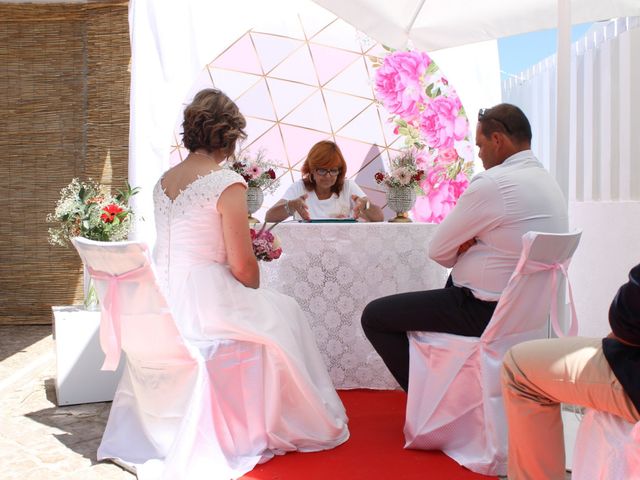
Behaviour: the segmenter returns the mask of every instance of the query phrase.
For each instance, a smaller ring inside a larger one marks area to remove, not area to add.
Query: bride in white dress
[[[180,330],[186,339],[198,345],[214,339],[235,339],[259,343],[265,346],[264,390],[266,411],[267,452],[243,452],[243,455],[268,459],[273,455],[295,450],[306,452],[333,448],[349,438],[344,408],[332,384],[304,314],[292,298],[260,287],[259,268],[252,249],[247,219],[246,184],[240,175],[218,165],[234,152],[237,140],[245,137],[245,120],[235,104],[223,93],[212,88],[198,93],[184,112],[184,145],[191,152],[184,161],[166,172],[156,185],[154,195],[157,240],[154,256],[158,277]]]

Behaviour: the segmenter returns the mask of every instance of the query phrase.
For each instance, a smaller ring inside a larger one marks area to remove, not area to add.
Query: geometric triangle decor
[[[385,146],[385,138],[382,132],[382,127],[376,105],[372,105],[362,112],[355,118],[342,127],[337,133],[342,136],[361,141],[371,144],[375,144],[381,146]]]
[[[294,167],[305,159],[311,147],[319,141],[330,139],[330,134],[313,130],[285,124],[281,124],[280,128],[288,154],[290,165]]]
[[[374,98],[371,81],[364,60],[361,56],[360,58],[340,73],[334,78],[324,85],[324,88],[345,93],[372,99]]]
[[[248,34],[245,34],[225,51],[209,64],[209,66],[260,75],[264,74],[258,60],[254,47]]]
[[[358,59],[363,57],[359,54],[321,45],[318,45],[310,43],[309,47],[320,83],[323,85],[333,78]]]
[[[282,62],[269,72],[270,77],[302,83],[307,85],[318,86],[318,79],[312,59],[310,55],[308,47],[305,45],[296,50]]]
[[[353,27],[341,19],[338,20],[324,28],[311,38],[310,40],[314,43],[337,48],[344,50],[349,50],[355,53],[362,54],[362,48],[357,33]]]
[[[324,97],[333,128],[338,131],[348,122],[352,120],[368,107],[372,104],[373,100],[369,99],[365,99],[351,95],[325,90],[324,91]]]
[[[267,74],[276,66],[286,58],[291,55],[291,53],[302,45],[303,41],[277,36],[264,34],[255,32],[251,32],[251,36],[253,40],[262,68]]]
[[[321,93],[317,91],[289,114],[280,121],[291,125],[296,125],[327,133],[331,133],[331,127],[327,113],[326,107]]]
[[[266,77],[266,79],[277,116],[280,119],[284,117],[296,107],[302,103],[313,93],[318,90],[317,87],[313,87],[299,83]]]
[[[267,120],[276,120],[273,104],[270,99],[267,87],[264,79],[262,79],[239,97],[236,102],[241,112],[245,115],[251,116]]]

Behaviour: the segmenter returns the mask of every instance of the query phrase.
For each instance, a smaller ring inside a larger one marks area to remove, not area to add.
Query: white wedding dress
[[[213,340],[232,339],[264,344],[264,385],[265,425],[256,425],[256,434],[266,433],[267,451],[243,452],[240,458],[229,459],[232,465],[245,465],[246,472],[255,466],[256,458],[262,462],[274,455],[294,450],[305,452],[330,449],[346,441],[349,436],[344,408],[333,386],[304,314],[294,299],[271,290],[247,288],[232,276],[228,266],[221,224],[221,217],[216,208],[218,198],[227,187],[235,183],[245,183],[241,176],[223,168],[195,180],[173,200],[166,195],[159,180],[154,189],[155,218],[157,238],[154,256],[157,276],[181,333],[191,343],[201,348]]]

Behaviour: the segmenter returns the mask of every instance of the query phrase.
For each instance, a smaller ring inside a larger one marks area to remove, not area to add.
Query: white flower
[[[391,174],[392,177],[397,180],[400,185],[407,185],[411,182],[412,178],[412,174],[406,167],[401,167],[394,170]]]

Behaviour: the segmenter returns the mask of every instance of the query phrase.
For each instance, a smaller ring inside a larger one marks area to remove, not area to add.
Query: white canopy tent
[[[439,2],[423,0],[398,0],[391,2],[384,0],[313,0],[318,3],[379,42],[397,48],[402,48],[410,42],[415,48],[431,52],[442,49],[543,29],[558,27],[557,90],[558,98],[556,115],[558,128],[554,139],[569,139],[570,63],[570,26],[576,24],[618,17],[640,15],[640,0],[518,0],[486,0],[481,2],[465,0],[448,0],[445,5]],[[555,141],[555,157],[550,160],[551,169],[567,197],[568,189],[568,163],[556,160],[569,158],[569,143],[564,141]]]

